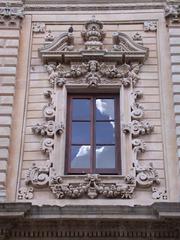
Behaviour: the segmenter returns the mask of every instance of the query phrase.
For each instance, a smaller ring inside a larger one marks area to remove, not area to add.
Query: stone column
[[[0,3],[0,201],[4,201],[6,198],[6,184],[7,164],[9,156],[9,148],[10,142],[11,128],[13,113],[13,101],[15,92],[16,74],[16,68],[18,60],[18,53],[20,33],[20,24],[23,17],[23,10],[21,6],[15,4],[14,3],[12,7],[10,4]]]

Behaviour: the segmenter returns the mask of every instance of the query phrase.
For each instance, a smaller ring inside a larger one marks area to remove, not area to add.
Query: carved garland
[[[133,90],[130,94],[131,122],[123,126],[123,133],[132,135],[132,147],[133,153],[132,166],[127,177],[123,177],[117,182],[108,182],[105,177],[96,174],[81,176],[80,183],[66,182],[63,177],[57,175],[53,165],[52,154],[54,147],[54,136],[63,134],[64,130],[63,123],[55,123],[56,108],[55,99],[56,94],[55,90],[49,90],[43,94],[49,99],[48,104],[44,106],[43,111],[45,122],[39,123],[32,127],[33,132],[44,137],[41,147],[42,151],[47,154],[49,159],[43,167],[36,166],[36,163],[28,170],[25,183],[26,187],[19,188],[18,199],[32,199],[34,188],[45,188],[49,187],[57,199],[66,198],[76,198],[87,197],[93,199],[98,197],[103,198],[112,198],[129,199],[133,197],[134,192],[137,187],[146,188],[153,187],[153,198],[158,199],[166,199],[166,193],[159,190],[153,186],[160,184],[158,174],[151,164],[148,166],[141,165],[137,156],[145,151],[145,145],[143,141],[137,138],[141,135],[149,134],[153,131],[153,127],[148,121],[141,121],[143,114],[143,107],[136,101],[143,96],[141,92]],[[84,50],[76,51],[73,46],[73,38],[72,33],[63,34],[61,38],[55,40],[40,51],[43,58],[57,59],[57,55],[61,61],[59,64],[51,63],[46,66],[49,77],[49,81],[53,89],[57,87],[61,88],[67,85],[82,85],[86,87],[116,86],[129,87],[134,88],[139,79],[138,74],[143,61],[147,56],[147,49],[133,41],[127,36],[121,33],[115,33],[113,36],[113,47],[112,51],[103,50],[103,40],[105,36],[102,23],[93,18],[93,19],[86,23],[82,36],[85,42]],[[75,65],[70,62],[69,57],[80,62],[80,54],[82,62]],[[105,63],[102,59],[112,60],[113,64]],[[121,65],[117,64],[117,55]],[[140,40],[137,33],[135,39]],[[82,60],[86,54],[86,61]],[[71,64],[69,68],[67,62]]]

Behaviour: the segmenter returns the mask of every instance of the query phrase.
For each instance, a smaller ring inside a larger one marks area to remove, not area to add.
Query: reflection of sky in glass
[[[96,111],[97,120],[114,120],[114,99],[96,99],[96,109],[99,111]],[[115,125],[113,121],[110,122],[114,129]]]
[[[115,144],[115,130],[111,124],[111,122],[96,122],[95,128],[96,144]]]
[[[71,149],[71,156],[72,154],[71,160],[72,158],[71,163],[71,167],[74,168],[90,168],[90,148],[92,148],[88,145],[84,145],[80,146],[72,146]]]
[[[97,145],[96,150],[96,168],[115,168],[115,147],[113,146],[100,146],[98,147]]]
[[[72,119],[75,120],[89,120],[90,118],[90,100],[88,99],[73,99],[72,104],[73,105],[72,108],[73,109],[72,114]]]

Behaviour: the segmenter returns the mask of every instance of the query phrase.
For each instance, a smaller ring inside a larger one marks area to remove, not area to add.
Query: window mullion
[[[92,109],[91,124],[92,124],[91,131],[91,143],[92,149],[91,168],[91,173],[95,173],[95,99],[96,98],[92,97]]]

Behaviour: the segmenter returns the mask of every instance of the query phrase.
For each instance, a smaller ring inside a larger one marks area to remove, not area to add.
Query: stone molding
[[[11,28],[18,27],[20,22],[20,20],[22,20],[24,16],[24,11],[23,7],[12,7],[10,3],[7,2],[5,6],[6,7],[0,7],[0,28],[2,27],[7,28]]]
[[[143,107],[137,102],[138,98],[142,97],[142,93],[134,89],[136,84],[139,79],[138,74],[140,68],[148,55],[148,49],[139,44],[123,33],[114,33],[112,37],[113,42],[111,50],[104,49],[103,41],[106,35],[103,31],[103,23],[93,18],[85,24],[85,30],[81,32],[84,43],[81,50],[76,50],[74,46],[74,38],[72,32],[65,33],[48,44],[45,40],[45,47],[40,50],[41,58],[48,63],[47,68],[49,75],[49,79],[52,89],[45,93],[45,97],[49,98],[49,103],[43,107],[43,112],[46,122],[37,124],[31,129],[35,134],[39,134],[44,137],[41,145],[41,149],[48,157],[48,161],[42,167],[35,164],[28,170],[24,186],[18,190],[18,200],[28,199],[32,199],[35,188],[45,188],[49,187],[57,199],[68,198],[74,199],[79,198],[112,198],[129,199],[133,197],[136,188],[148,188],[152,187],[153,199],[167,200],[167,196],[166,192],[159,191],[156,186],[160,184],[157,171],[153,167],[151,163],[147,166],[142,165],[138,159],[139,155],[145,151],[145,144],[141,139],[135,138],[142,134],[150,134],[154,128],[150,123],[140,120],[143,116]],[[127,176],[119,176],[119,181],[115,180],[111,176],[111,182],[106,181],[106,177],[102,177],[96,174],[89,174],[80,178],[79,182],[74,183],[73,176],[69,177],[69,182],[66,177],[57,175],[54,165],[54,136],[64,134],[64,128],[63,123],[56,123],[56,96],[57,88],[61,89],[73,85],[87,88],[91,87],[96,88],[104,86],[131,88],[130,95],[130,107],[131,122],[124,127],[124,134],[130,133],[132,140],[132,166]],[[52,62],[58,60],[58,65]],[[106,64],[107,61],[113,64]],[[75,66],[73,62],[78,62]]]
[[[17,239],[32,238],[41,239],[47,237],[53,239],[77,239],[77,240],[91,237],[93,239],[101,238],[106,239],[117,239],[117,237],[126,240],[139,238],[139,240],[151,238],[155,240],[162,239],[179,239],[180,235],[180,207],[179,203],[160,203],[156,203],[150,206],[104,206],[98,205],[88,206],[74,205],[61,207],[49,205],[43,206],[36,206],[29,203],[8,203],[0,204],[0,235],[1,239]]]

